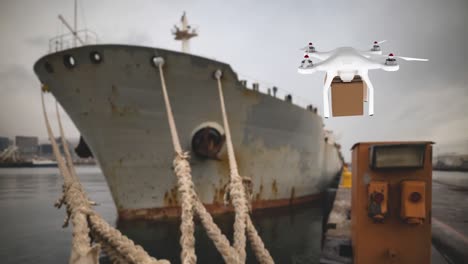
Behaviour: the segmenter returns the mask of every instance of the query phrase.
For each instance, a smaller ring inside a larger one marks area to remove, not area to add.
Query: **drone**
[[[399,68],[397,58],[409,61],[428,61],[428,59],[415,58],[399,56],[395,56],[392,52],[387,55],[382,55],[382,50],[380,44],[386,42],[386,39],[381,41],[374,41],[370,49],[362,51],[351,47],[341,47],[331,51],[323,52],[317,51],[313,43],[308,43],[308,46],[304,47],[305,55],[297,71],[302,74],[311,74],[320,71],[326,72],[325,82],[323,88],[324,114],[325,119],[329,117],[329,106],[328,95],[332,82],[335,77],[339,76],[342,82],[351,82],[356,75],[360,76],[367,86],[368,110],[369,117],[374,114],[374,89],[368,75],[369,70],[381,69],[385,71],[397,71]],[[311,58],[319,60],[319,62],[314,63]]]

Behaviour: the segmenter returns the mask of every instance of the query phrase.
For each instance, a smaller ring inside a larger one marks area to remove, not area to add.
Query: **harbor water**
[[[67,263],[69,255],[71,240],[71,227],[61,228],[66,214],[64,208],[57,210],[53,205],[61,193],[62,179],[56,168],[0,169],[0,255],[1,263]],[[318,263],[320,248],[323,215],[320,202],[306,206],[262,211],[253,213],[253,220],[268,249],[277,263]],[[146,249],[151,255],[169,260],[173,263],[179,263],[180,247],[178,243],[179,237],[179,221],[169,220],[149,222],[143,221],[135,221],[117,222],[116,211],[104,177],[98,167],[76,167],[81,180],[91,199],[100,204],[95,209],[110,223],[118,227],[121,231]],[[433,198],[433,217],[449,225],[463,235],[468,237],[468,173],[434,171]],[[197,224],[196,231],[196,250],[199,263],[222,263],[221,257],[207,237],[202,227]],[[225,215],[214,218],[225,234],[232,235],[233,215]],[[252,252],[248,252],[249,256],[248,263],[256,263]]]

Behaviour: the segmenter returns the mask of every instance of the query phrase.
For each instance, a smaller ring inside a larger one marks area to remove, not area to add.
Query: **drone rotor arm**
[[[385,63],[386,62],[381,62],[381,60],[379,60],[377,61],[370,58],[368,58],[369,62],[366,66],[365,68],[368,70],[382,69],[383,68],[386,66]]]
[[[333,53],[329,52],[313,52],[315,53],[310,53],[311,57],[312,55],[313,57],[323,61],[327,60],[331,55]]]
[[[298,73],[303,74],[312,74],[316,72],[317,71],[314,66],[306,68],[298,67]]]
[[[329,71],[332,67],[327,59],[313,64],[312,66],[305,68],[300,67],[298,68],[298,72],[302,74],[310,74],[314,73],[318,71]]]
[[[331,68],[333,68],[330,61],[329,62],[328,58],[314,64],[314,67],[316,71],[323,71],[327,72],[330,71]]]
[[[359,53],[364,57],[368,58],[368,59],[372,57],[372,55],[373,55],[377,54],[371,51],[365,50],[367,51],[358,50]]]
[[[359,73],[362,79],[365,83],[367,87],[368,91],[368,101],[369,105],[368,108],[368,112],[369,116],[372,116],[374,113],[374,89],[372,84],[369,78],[368,73],[367,71],[362,71]]]

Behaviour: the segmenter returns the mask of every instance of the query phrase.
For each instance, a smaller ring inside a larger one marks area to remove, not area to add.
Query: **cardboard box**
[[[335,77],[331,85],[332,109],[332,116],[352,116],[363,115],[364,107],[364,97],[365,91],[366,86],[359,76],[356,76],[352,82],[342,82],[339,77]]]

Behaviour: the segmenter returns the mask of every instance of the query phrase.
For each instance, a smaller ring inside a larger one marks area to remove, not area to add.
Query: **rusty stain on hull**
[[[263,191],[263,184],[261,184],[259,188],[259,192],[258,192],[255,197],[256,202],[259,201],[263,200],[262,199]]]
[[[169,207],[171,207],[178,206],[179,202],[178,195],[177,187],[174,187],[167,191],[164,193],[164,206]]]
[[[114,101],[115,100],[110,97],[108,97],[108,101],[111,108],[111,112],[122,117],[130,113],[137,113],[137,110],[132,108],[128,106],[119,107]]]
[[[226,193],[227,184],[226,184],[218,189],[215,185],[214,188],[213,204],[217,205],[220,204],[224,204],[224,197]]]
[[[276,196],[277,198],[278,192],[278,188],[276,178],[274,181],[273,179],[272,186],[272,192],[275,198]]]
[[[293,187],[292,186],[290,199],[291,201],[295,199],[295,187]]]
[[[217,159],[217,161],[218,175],[229,180],[230,176],[230,170],[229,159],[228,157],[226,148],[224,144],[223,143],[223,147],[218,154]],[[236,161],[238,166],[236,167],[241,168],[245,165],[243,164],[242,163],[242,159],[239,157],[242,157],[242,153],[240,153],[234,149],[235,156],[237,157]]]
[[[127,114],[138,113],[138,111],[136,108],[128,106],[118,106],[116,102],[118,99],[120,94],[117,88],[117,86],[113,85],[112,84],[111,92],[111,96],[106,98],[109,104],[111,109],[111,113],[114,115],[118,115],[121,117],[125,116]]]
[[[119,220],[156,220],[166,218],[175,218],[180,216],[181,211],[179,206],[173,205],[168,207],[158,208],[127,209],[118,209]],[[262,200],[252,201],[252,209],[255,210],[264,209],[285,207],[310,203],[321,198],[322,194],[314,194],[291,199]],[[218,214],[222,214],[235,211],[231,205],[225,205],[222,203],[215,203],[213,204],[205,204],[205,206],[210,213],[214,215]],[[166,201],[166,196],[170,197],[167,191],[163,199]]]

